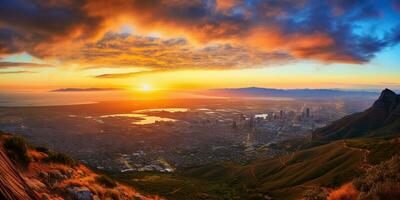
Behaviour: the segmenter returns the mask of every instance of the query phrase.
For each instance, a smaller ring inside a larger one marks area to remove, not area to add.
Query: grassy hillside
[[[304,192],[318,186],[334,187],[351,180],[354,176],[358,174],[364,153],[358,149],[346,147],[343,141],[338,141],[333,143],[293,153],[293,154],[273,159],[261,159],[244,166],[228,162],[198,167],[187,169],[177,174],[143,173],[134,173],[127,175],[123,175],[115,176],[117,179],[133,186],[139,190],[148,193],[156,193],[171,199],[186,199],[190,198],[201,199],[264,199],[264,196],[274,197],[278,199],[291,199],[302,196]]]
[[[149,194],[157,194],[171,200],[178,199],[180,200],[193,199],[249,199],[249,194],[239,188],[234,187],[228,183],[221,181],[206,180],[179,174],[170,174],[154,172],[136,172],[134,173],[129,173],[116,175],[112,176],[117,180],[128,185],[134,186],[135,189],[141,192]]]
[[[0,199],[20,200],[57,199],[108,199],[129,200],[133,199],[152,200],[157,200],[162,199],[157,196],[143,196],[134,189],[118,183],[104,175],[96,173],[64,154],[52,151],[44,147],[34,147],[29,145],[23,138],[13,135],[0,132]]]
[[[275,196],[285,190],[286,194],[296,193],[295,196],[299,195],[298,192],[298,187],[326,186],[330,187],[339,185],[350,180],[355,175],[362,160],[363,152],[356,149],[345,148],[343,141],[338,141],[333,143],[293,153],[293,154],[274,159],[268,159],[258,160],[246,166],[234,167],[224,165],[225,170],[221,170],[220,167],[214,167],[215,170],[211,170],[207,173],[203,173],[204,169],[202,168],[190,170],[193,176],[205,179],[217,179],[228,180],[232,183],[245,183],[247,187],[255,187],[259,190],[268,194]],[[228,171],[223,174],[218,171]]]
[[[400,138],[384,139],[363,138],[365,139],[350,140],[346,142],[349,147],[359,148],[360,149],[364,149],[368,151],[367,157],[366,157],[368,164],[375,165],[388,160],[394,156],[400,153]]]

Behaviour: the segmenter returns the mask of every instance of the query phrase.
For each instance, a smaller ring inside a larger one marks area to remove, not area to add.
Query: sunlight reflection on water
[[[177,112],[186,112],[189,110],[186,108],[156,108],[154,109],[147,109],[137,110],[133,112],[137,113],[154,112],[160,112],[162,111],[174,113]]]
[[[151,116],[143,114],[114,114],[110,115],[105,115],[101,116],[101,118],[116,117],[122,117],[135,118],[139,118],[139,120],[136,120],[131,123],[133,124],[142,125],[155,123],[161,121],[168,121],[172,122],[177,121],[177,120],[169,118],[159,117],[155,116]]]

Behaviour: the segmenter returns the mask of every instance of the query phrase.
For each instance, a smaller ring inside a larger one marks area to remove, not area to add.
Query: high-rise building
[[[240,114],[239,117],[239,121],[244,121],[246,119],[244,115],[242,114]]]
[[[306,117],[309,118],[310,116],[310,109],[308,108],[306,108]]]
[[[255,126],[255,121],[254,116],[251,116],[249,120],[249,128],[252,130]]]
[[[235,129],[239,129],[238,128],[237,124],[235,120],[233,120],[232,125],[232,129],[237,130]]]

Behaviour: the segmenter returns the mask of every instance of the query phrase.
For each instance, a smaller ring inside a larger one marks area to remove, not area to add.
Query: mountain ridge
[[[250,87],[243,88],[223,88],[211,89],[207,91],[213,94],[231,96],[231,95],[236,96],[261,96],[284,97],[327,97],[348,96],[376,96],[380,93],[375,92],[363,91],[349,91],[337,89],[307,89],[309,88],[303,89],[278,89],[272,88]]]
[[[347,116],[313,132],[312,135],[313,140],[322,141],[328,141],[340,139],[363,137],[384,137],[400,133],[400,96],[388,89],[385,89],[371,107],[362,112],[357,113]]]

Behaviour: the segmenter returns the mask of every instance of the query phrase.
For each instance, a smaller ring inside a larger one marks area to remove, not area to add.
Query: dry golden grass
[[[44,195],[46,194],[54,198],[61,198],[66,192],[67,188],[71,186],[86,187],[95,195],[96,195],[101,199],[118,199],[122,200],[127,199],[132,199],[135,197],[140,197],[146,200],[158,200],[163,199],[157,196],[145,196],[130,187],[117,183],[115,187],[111,189],[104,186],[97,182],[96,183],[96,178],[102,175],[100,175],[95,173],[85,166],[83,165],[79,165],[71,166],[58,163],[47,162],[45,161],[48,155],[42,152],[30,149],[28,153],[33,158],[33,162],[29,163],[28,167],[22,170],[24,176],[31,179],[40,180],[44,182],[47,181],[40,176],[40,173],[48,173],[51,171],[57,170],[63,174],[69,173],[70,177],[64,180],[62,180],[56,183],[49,188],[45,188],[36,192],[40,195]]]
[[[352,183],[348,183],[335,190],[329,194],[327,200],[355,200],[357,199],[359,195],[359,191],[354,187]]]

